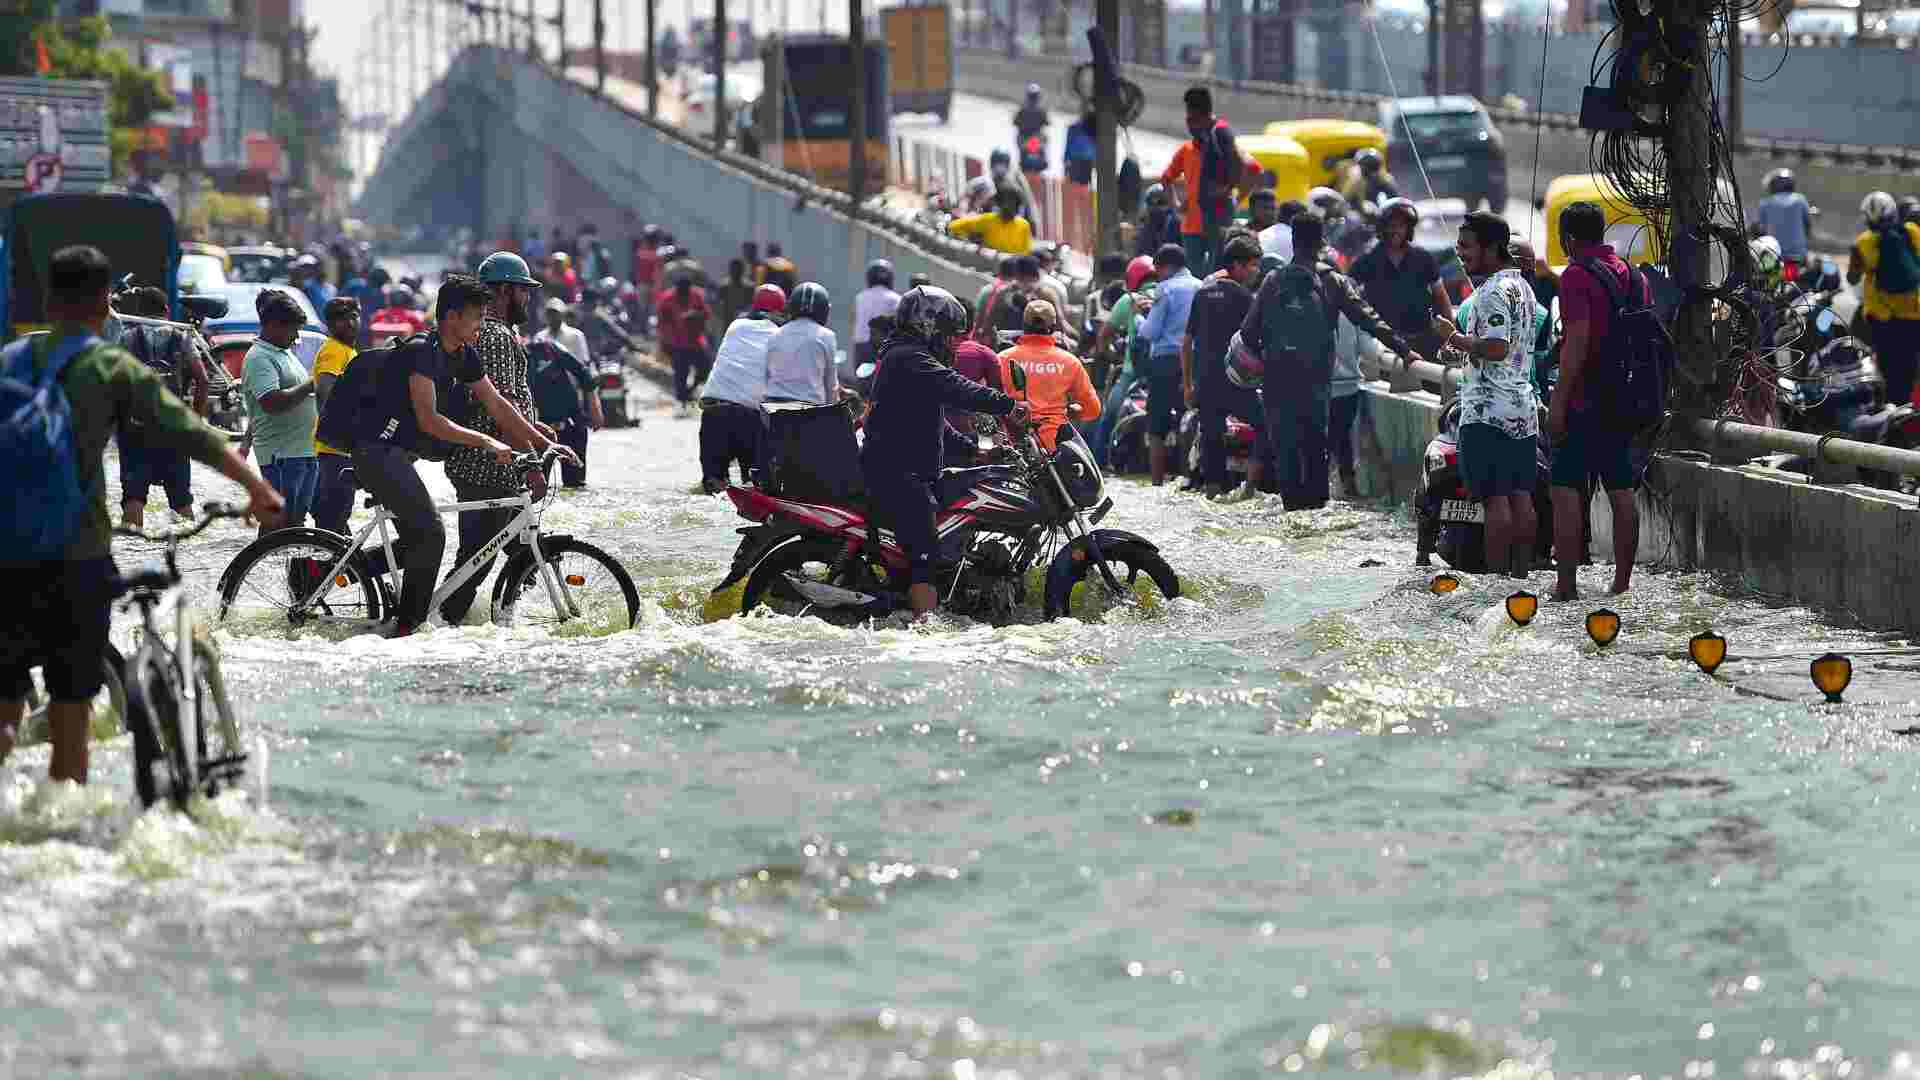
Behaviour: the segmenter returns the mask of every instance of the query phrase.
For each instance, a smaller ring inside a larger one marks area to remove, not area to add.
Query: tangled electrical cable
[[[1611,74],[1611,89],[1600,94],[1600,112],[1613,122],[1596,125],[1590,148],[1591,167],[1650,222],[1674,280],[1689,300],[1714,300],[1718,345],[1736,361],[1737,372],[1724,412],[1750,412],[1749,394],[1772,387],[1773,365],[1761,358],[1767,344],[1759,341],[1759,323],[1749,283],[1754,271],[1732,141],[1722,122],[1719,85],[1727,70],[1726,42],[1745,20],[1774,12],[1783,0],[1717,0],[1710,6],[1708,38],[1701,50],[1690,29],[1673,23],[1669,6],[1646,0],[1614,0],[1616,22],[1596,49],[1589,80],[1597,87],[1604,71]],[[1694,80],[1705,79],[1706,178],[1705,195],[1675,191],[1669,182],[1668,140],[1687,125],[1676,123],[1694,103]],[[1714,247],[1724,249],[1726,273],[1718,282],[1704,280]],[[1674,235],[1675,218],[1697,223],[1688,234]],[[1703,51],[1707,69],[1697,71],[1686,58]],[[1675,206],[1679,199],[1697,200],[1694,205]]]
[[[1081,113],[1091,110],[1097,96],[1094,84],[1096,66],[1089,60],[1074,67],[1067,75],[1064,88],[1068,94],[1076,99]],[[1118,80],[1118,123],[1120,127],[1129,127],[1138,121],[1145,108],[1145,93],[1138,84],[1122,76]]]

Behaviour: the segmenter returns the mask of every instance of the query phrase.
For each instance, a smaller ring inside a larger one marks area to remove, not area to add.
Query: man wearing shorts
[[[1531,378],[1535,299],[1523,274],[1511,264],[1509,225],[1495,213],[1475,211],[1467,216],[1459,230],[1456,251],[1470,276],[1485,279],[1473,296],[1469,324],[1459,328],[1443,316],[1434,318],[1433,329],[1446,346],[1465,353],[1471,365],[1460,382],[1459,468],[1472,496],[1486,504],[1485,557],[1489,572],[1508,570],[1515,579],[1530,572],[1538,522],[1533,508],[1539,405]]]

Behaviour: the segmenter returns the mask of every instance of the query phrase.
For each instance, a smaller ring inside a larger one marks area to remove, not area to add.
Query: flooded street
[[[1811,653],[1903,646],[1699,575],[1645,572],[1616,607],[1626,629],[1603,656],[1580,629],[1590,605],[1549,606],[1524,630],[1500,612],[1503,582],[1476,578],[1445,598],[1428,594],[1407,509],[1344,504],[1284,515],[1277,499],[1222,506],[1118,480],[1111,524],[1155,539],[1183,578],[1184,598],[1085,622],[851,630],[771,615],[727,619],[737,595],[709,600],[743,524],[725,499],[696,495],[695,428],[645,392],[642,427],[593,436],[589,490],[556,496],[544,523],[614,552],[643,592],[637,629],[585,640],[475,624],[402,640],[219,633],[238,707],[270,749],[266,791],[227,794],[198,820],[133,812],[127,737],[96,744],[91,788],[47,789],[45,746],[19,752],[0,771],[0,1067],[4,1075],[1217,1078],[1308,1071],[1635,1077],[1920,1078],[1920,745],[1891,731],[1916,723],[1920,658],[1859,656],[1847,705],[1822,705],[1805,677]],[[223,522],[181,551],[200,602],[252,530]],[[1775,662],[1729,662],[1716,681],[1664,655],[1707,626],[1727,635],[1734,655],[1798,654]],[[197,470],[197,499],[230,495],[226,483]],[[121,542],[123,570],[145,546]]]

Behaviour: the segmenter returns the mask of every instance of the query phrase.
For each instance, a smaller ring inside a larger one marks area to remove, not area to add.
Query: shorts
[[[1585,489],[1590,479],[1597,477],[1607,491],[1634,490],[1638,485],[1630,451],[1631,437],[1624,433],[1609,431],[1575,419],[1569,423],[1566,439],[1554,447],[1551,474],[1552,486]]]
[[[1163,438],[1177,431],[1180,419],[1186,408],[1183,380],[1177,354],[1160,354],[1152,357],[1147,369],[1148,391],[1147,410],[1150,436]]]
[[[162,486],[170,508],[184,512],[192,508],[191,474],[190,460],[183,452],[170,448],[152,445],[130,435],[123,435],[118,441],[120,457],[120,478],[123,491],[122,499],[146,502],[150,487]]]
[[[317,457],[284,457],[260,467],[261,474],[285,502],[285,519],[287,527],[297,527],[304,523],[312,508],[318,489],[320,471]]]
[[[1511,437],[1493,425],[1469,422],[1459,428],[1459,472],[1473,498],[1482,499],[1532,493],[1537,479],[1536,439],[1532,437]]]
[[[102,662],[108,641],[111,603],[116,592],[117,570],[110,557],[82,561],[17,563],[0,566],[0,588],[10,599],[0,612],[0,699],[22,701],[31,689],[30,672],[34,666],[43,666],[43,679],[51,699],[62,702],[89,701],[99,692],[105,678]]]

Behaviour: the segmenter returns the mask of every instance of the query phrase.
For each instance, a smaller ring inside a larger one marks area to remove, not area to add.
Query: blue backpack
[[[90,502],[81,484],[79,458],[70,407],[59,380],[68,364],[100,341],[91,335],[53,342],[45,369],[36,377],[34,369],[35,337],[24,338],[0,350],[0,463],[0,476],[0,533],[7,537],[10,557],[27,560],[59,560],[79,529]]]

